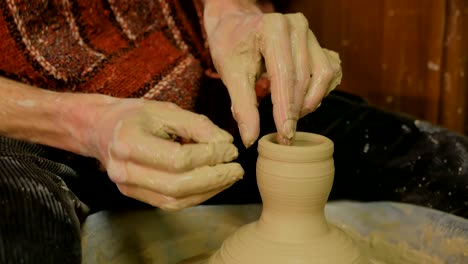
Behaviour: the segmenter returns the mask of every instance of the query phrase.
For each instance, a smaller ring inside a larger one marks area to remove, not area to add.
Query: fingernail
[[[235,179],[236,181],[239,180],[243,179],[243,177],[245,173],[244,169],[239,165],[239,170],[237,175],[235,175]]]
[[[253,143],[251,139],[250,139],[251,137],[250,132],[246,124],[240,124],[239,127],[240,132],[243,143],[246,148],[250,147]]]
[[[231,182],[234,183],[238,181],[243,179],[243,175],[239,175],[241,176],[235,176],[231,178]]]
[[[226,155],[225,161],[228,162],[226,161],[231,161],[237,158],[238,156],[238,149],[234,146],[233,146],[229,148],[229,152],[228,150],[225,155]]]
[[[297,124],[295,120],[289,119],[284,123],[283,128],[283,134],[286,138],[290,140],[293,139],[296,129],[296,124]]]

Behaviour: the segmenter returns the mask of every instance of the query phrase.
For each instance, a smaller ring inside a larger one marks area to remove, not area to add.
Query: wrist
[[[100,121],[99,117],[105,112],[105,106],[122,99],[113,98],[108,96],[95,94],[81,94],[54,92],[46,90],[15,81],[0,77],[0,135],[3,136],[49,146],[69,151],[87,156],[94,156],[92,150],[92,145],[89,139],[90,135],[96,134],[94,128]]]
[[[96,131],[95,127],[102,121],[101,118],[105,112],[106,107],[120,100],[121,99],[99,94],[79,94],[66,93],[57,95],[58,109],[57,120],[62,126],[64,133],[69,137],[62,143],[68,150],[84,156],[96,157],[98,147],[94,139],[99,131]]]

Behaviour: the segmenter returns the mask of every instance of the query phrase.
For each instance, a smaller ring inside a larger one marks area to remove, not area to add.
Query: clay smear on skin
[[[20,100],[16,102],[19,106],[31,108],[35,106],[36,104],[37,103],[33,100]]]

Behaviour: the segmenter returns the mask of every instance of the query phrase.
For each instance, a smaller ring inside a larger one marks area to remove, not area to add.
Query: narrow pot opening
[[[260,155],[271,159],[278,160],[304,162],[308,161],[325,159],[331,157],[333,152],[333,142],[324,136],[312,133],[301,132],[297,132],[295,139],[294,144],[289,146],[279,144],[277,140],[277,134],[275,133],[269,134],[260,139],[258,149]]]
[[[288,147],[303,147],[320,145],[320,144],[324,143],[324,142],[323,138],[312,137],[308,138],[298,138],[296,137],[292,144]],[[276,136],[272,138],[270,138],[271,142],[275,144],[280,145],[277,140]]]

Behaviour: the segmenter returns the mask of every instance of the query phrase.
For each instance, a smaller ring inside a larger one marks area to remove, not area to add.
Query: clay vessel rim
[[[304,162],[328,159],[333,155],[334,145],[332,141],[326,137],[318,134],[303,132],[296,132],[295,141],[304,141],[313,143],[309,145],[293,146],[281,145],[276,142],[277,133],[272,133],[264,136],[259,140],[258,149],[259,154],[264,157],[275,160],[281,160],[291,162]]]

